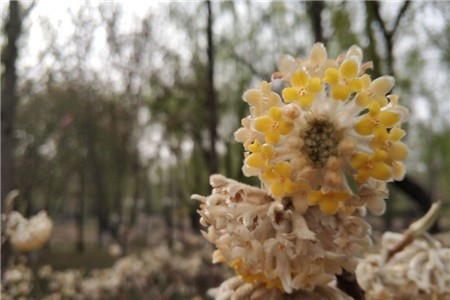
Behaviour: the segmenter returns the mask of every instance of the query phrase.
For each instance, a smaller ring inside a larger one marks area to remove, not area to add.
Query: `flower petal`
[[[274,168],[276,172],[282,176],[287,177],[288,177],[291,175],[291,171],[290,164],[287,162],[281,162],[277,164],[276,164]]]
[[[390,111],[382,111],[379,116],[379,119],[380,123],[386,127],[391,127],[395,125],[400,119],[400,117],[397,113]]]
[[[317,77],[313,77],[309,82],[308,87],[308,91],[312,93],[316,93],[321,91],[322,89],[321,81],[320,78]]]
[[[337,84],[339,80],[339,71],[335,68],[328,68],[325,72],[325,76],[323,80],[326,83],[333,85]]]
[[[346,100],[349,96],[351,92],[351,90],[347,87],[342,85],[336,84],[338,85],[333,86],[331,91],[331,95],[333,99],[342,100],[342,101]]]
[[[268,132],[267,132],[265,137],[265,141],[270,144],[278,144],[280,140],[280,134],[276,131],[270,131]]]
[[[379,162],[374,164],[372,169],[371,176],[372,177],[379,180],[383,180],[383,181],[387,180],[391,177],[391,173],[389,168],[386,164],[382,162]]]
[[[278,126],[279,132],[280,134],[285,135],[291,132],[293,126],[290,122],[283,120],[282,119],[279,123],[279,128]]]
[[[286,102],[291,102],[295,100],[299,97],[298,91],[294,88],[286,88],[282,90],[282,94],[283,98]]]
[[[272,127],[274,125],[274,121],[268,116],[263,116],[255,119],[254,124],[254,126],[256,130],[261,132],[264,133],[268,132]]]
[[[355,131],[359,134],[365,136],[372,134],[374,127],[374,125],[369,117],[366,116],[356,123],[354,126]]]
[[[260,154],[256,153],[253,153],[246,158],[245,163],[250,166],[255,168],[259,168],[263,167],[265,162]]]
[[[250,104],[255,106],[261,102],[261,93],[259,90],[253,89],[249,89],[251,90],[246,91],[243,96],[243,99]]]
[[[307,84],[309,80],[309,77],[304,71],[300,70],[296,72],[295,72],[293,76],[292,75],[291,84],[292,86],[298,88],[306,87]]]
[[[346,78],[354,78],[357,76],[359,67],[358,66],[357,61],[356,63],[353,59],[349,59],[345,61],[344,61],[340,67],[339,70],[340,75]]]
[[[307,94],[302,96],[297,99],[297,103],[304,108],[308,108],[312,103],[314,99],[313,95],[311,94]]]

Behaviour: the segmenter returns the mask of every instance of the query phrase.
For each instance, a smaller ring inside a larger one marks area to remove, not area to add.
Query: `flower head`
[[[20,213],[13,211],[8,217],[6,227],[6,232],[10,239],[11,243],[17,250],[25,252],[37,250],[45,244],[49,238],[53,227],[53,223],[44,210],[29,219],[24,218]]]
[[[216,290],[223,299],[249,297],[255,293],[263,298],[282,299],[286,293],[293,299],[318,295],[329,288],[329,284],[344,270],[351,272],[355,270],[358,256],[371,245],[369,224],[362,218],[366,208],[376,215],[384,212],[387,193],[386,182],[401,179],[405,171],[403,163],[409,150],[401,141],[405,133],[399,126],[407,119],[407,109],[398,104],[397,95],[386,95],[393,87],[392,77],[383,77],[373,80],[364,71],[372,65],[362,62],[362,50],[355,45],[335,60],[329,59],[325,47],[316,43],[307,59],[295,59],[286,55],[279,61],[279,71],[271,76],[286,82],[281,97],[271,90],[271,83],[262,82],[259,88],[245,92],[243,98],[250,106],[250,115],[242,119],[242,127],[236,131],[235,138],[244,145],[245,153],[243,171],[246,176],[257,176],[261,182],[261,188],[252,187],[218,175],[211,176],[212,194],[205,197],[194,194],[193,199],[200,201],[200,223],[207,228],[202,235],[218,248],[213,254],[213,261],[228,264],[239,276],[229,280]],[[339,298],[338,294],[331,296],[322,295],[317,298]]]
[[[406,171],[403,164],[408,152],[407,147],[401,142],[404,132],[399,126],[407,120],[408,111],[398,103],[398,97],[394,95],[387,95],[394,85],[394,78],[385,76],[373,80],[365,72],[371,63],[363,63],[362,50],[355,45],[335,60],[329,59],[322,44],[315,44],[309,57],[303,60],[284,57],[280,64],[280,71],[274,74],[273,78],[281,78],[288,85],[282,91],[282,102],[274,96],[272,101],[255,101],[246,100],[250,106],[250,114],[247,128],[238,130],[239,140],[248,152],[244,165],[245,174],[249,176],[258,176],[264,186],[274,198],[280,200],[284,197],[290,197],[311,205],[319,205],[324,212],[330,214],[345,210],[349,212],[358,207],[365,206],[369,202],[374,203],[373,195],[385,195],[385,193],[367,192],[371,187],[383,191],[386,182],[401,179]],[[264,159],[250,148],[257,143],[270,145],[270,155],[264,155]],[[267,89],[270,84],[262,82],[261,88]],[[250,92],[246,92],[244,98],[248,100]],[[370,199],[364,196],[368,194],[372,195]]]
[[[446,248],[438,241],[429,236],[422,239],[416,239],[399,252],[394,255],[389,261],[385,261],[386,256],[384,253],[395,248],[404,238],[403,234],[391,232],[385,232],[382,237],[381,244],[381,253],[369,255],[358,264],[356,271],[356,275],[359,283],[366,293],[367,299],[374,300],[388,299],[395,296],[395,299],[449,299],[450,295],[450,248]]]
[[[358,255],[371,244],[369,236],[370,226],[359,216],[339,213],[333,214],[325,214],[317,206],[309,207],[304,214],[299,213],[288,199],[281,203],[261,189],[242,184],[219,175],[211,176],[212,195],[205,197],[196,195],[192,197],[202,203],[199,212],[201,216],[200,224],[208,227],[203,236],[218,248],[213,254],[214,262],[223,262],[235,269],[243,281],[254,284],[262,284],[267,288],[277,289],[283,292],[292,293],[297,290],[313,291],[316,287],[328,285],[343,268],[351,272],[356,266]],[[321,198],[317,201],[327,201]]]

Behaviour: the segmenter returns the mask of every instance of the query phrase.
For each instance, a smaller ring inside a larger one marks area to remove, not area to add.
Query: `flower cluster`
[[[370,227],[362,217],[367,207],[374,214],[384,213],[387,181],[402,179],[405,172],[403,162],[409,151],[400,139],[406,134],[399,126],[407,119],[408,110],[399,104],[397,95],[388,95],[394,84],[394,78],[387,76],[372,80],[366,72],[372,63],[363,63],[361,48],[354,46],[336,59],[329,59],[323,44],[315,44],[307,59],[295,59],[285,55],[279,62],[279,71],[273,74],[271,83],[262,81],[259,88],[246,91],[242,98],[250,105],[250,115],[242,119],[242,127],[235,132],[235,139],[243,144],[245,151],[243,171],[246,176],[257,176],[261,182],[261,188],[252,187],[218,175],[211,176],[212,194],[206,197],[194,195],[193,199],[200,201],[201,224],[208,227],[203,236],[218,248],[213,254],[213,262],[224,262],[236,270],[242,281],[250,285],[238,285],[238,289],[255,292],[260,286],[292,295],[306,291],[311,292],[329,288],[336,275],[344,271],[354,272],[357,258],[370,244]],[[225,284],[219,297],[239,292]]]
[[[243,98],[249,104],[251,115],[242,120],[242,127],[235,134],[236,139],[244,145],[246,155],[243,170],[247,176],[258,176],[264,187],[277,201],[290,196],[296,210],[302,213],[310,206],[318,205],[325,214],[333,214],[338,211],[351,212],[357,207],[366,206],[372,213],[380,214],[384,211],[386,194],[386,182],[401,179],[406,171],[403,162],[409,151],[400,139],[406,134],[400,127],[408,115],[407,109],[398,104],[397,95],[387,95],[394,85],[394,79],[388,75],[373,80],[365,72],[372,64],[362,62],[362,50],[354,46],[335,60],[328,58],[326,50],[322,44],[315,44],[308,58],[302,60],[284,56],[279,63],[280,70],[273,75],[274,82],[282,83],[281,96],[272,90],[274,83],[262,82],[259,89],[251,89],[244,93]]]
[[[317,286],[325,286],[334,280],[335,274],[340,274],[343,270],[354,270],[357,263],[356,257],[370,245],[370,226],[359,216],[340,213],[332,215],[323,213],[318,207],[312,206],[303,214],[295,210],[290,200],[277,201],[262,189],[252,187],[218,175],[211,176],[212,195],[205,197],[194,195],[193,198],[201,202],[200,211],[202,225],[209,226],[207,232],[203,232],[205,238],[218,247],[213,256],[213,262],[225,262],[236,270],[243,280],[250,283],[264,283],[267,288],[276,288],[284,292],[291,293],[297,289],[312,291]]]
[[[14,248],[20,251],[27,252],[36,250],[43,246],[50,236],[54,224],[45,211],[42,211],[28,220],[25,218],[17,211],[13,211],[7,216],[1,216],[7,219],[5,232]]]
[[[32,270],[26,266],[27,259],[25,257],[21,257],[15,265],[9,266],[3,270],[1,285],[1,299],[5,300],[22,299],[29,299],[29,295],[34,287],[33,282],[33,274]]]
[[[252,299],[290,300],[300,300],[304,299],[313,300],[331,299],[336,300],[349,300],[353,299],[343,292],[331,286],[319,286],[311,291],[300,290],[288,296],[277,289],[267,289],[261,284],[255,284],[244,282],[241,278],[236,276],[229,279],[222,283],[219,288],[211,289],[208,293],[217,300],[224,300],[233,299],[237,300]]]
[[[366,257],[357,267],[356,272],[359,283],[366,293],[367,300],[390,299],[450,299],[450,248],[445,248],[436,240],[430,237],[424,236],[424,239],[416,239],[401,251],[397,253],[387,262],[384,253],[393,248],[403,240],[403,235],[398,233],[386,232],[382,238],[380,254],[373,254]]]
[[[22,299],[39,299],[46,300],[69,299],[127,299],[132,295],[138,299],[200,299],[203,295],[203,285],[221,281],[223,277],[221,268],[213,268],[208,264],[210,248],[205,246],[205,241],[198,236],[187,232],[183,232],[183,237],[177,240],[178,245],[171,247],[166,243],[161,243],[138,254],[132,254],[118,259],[111,267],[100,269],[94,269],[87,272],[76,269],[55,270],[49,265],[43,265],[36,271],[32,270],[25,256],[19,256],[5,267],[0,287],[1,293],[0,298],[5,300]],[[195,255],[186,255],[186,251],[190,252],[195,251]]]

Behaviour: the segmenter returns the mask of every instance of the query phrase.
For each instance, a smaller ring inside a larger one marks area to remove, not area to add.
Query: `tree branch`
[[[323,34],[322,19],[322,11],[324,10],[325,4],[323,1],[307,1],[306,5],[311,23],[312,30],[314,34],[315,43],[316,42],[321,42],[326,45],[326,40]]]
[[[411,1],[407,0],[405,1],[404,1],[402,6],[399,11],[392,28],[391,30],[391,34],[394,35],[402,19],[411,3]]]

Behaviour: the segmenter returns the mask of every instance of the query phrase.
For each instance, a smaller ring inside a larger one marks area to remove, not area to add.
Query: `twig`
[[[393,248],[387,251],[385,255],[384,263],[388,262],[395,254],[401,251],[408,245],[414,241],[414,239],[425,234],[428,229],[434,224],[439,215],[439,210],[441,206],[442,202],[438,201],[433,204],[429,210],[423,217],[411,224],[405,232],[402,240]]]
[[[401,20],[408,8],[411,3],[411,1],[407,0],[405,1],[404,1],[402,6],[399,11],[392,28],[391,31],[391,32],[392,37],[395,33],[399,25]]]

